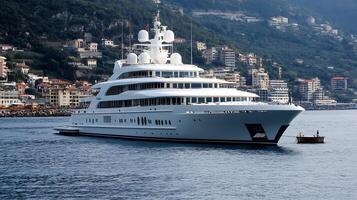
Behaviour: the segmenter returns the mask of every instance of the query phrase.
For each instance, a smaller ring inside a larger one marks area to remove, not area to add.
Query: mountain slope
[[[241,21],[230,20],[218,16],[210,15],[205,15],[204,17],[193,15],[195,21],[221,35],[227,40],[231,40],[234,45],[243,51],[247,52],[251,51],[257,53],[261,56],[269,57],[285,66],[284,70],[287,71],[288,78],[293,79],[299,77],[308,77],[319,76],[326,86],[331,76],[338,75],[349,76],[352,81],[357,82],[357,53],[353,52],[353,48],[346,39],[337,39],[329,35],[320,34],[311,26],[307,24],[307,18],[312,15],[319,19],[324,19],[324,16],[320,15],[313,10],[301,3],[297,3],[291,0],[274,0],[270,1],[260,0],[224,0],[220,1],[204,0],[197,1],[181,0],[166,0],[166,2],[179,7],[182,7],[187,14],[192,14],[193,11],[199,11],[204,12],[211,11],[242,13],[248,16],[255,16],[263,21],[255,23],[245,23]],[[289,18],[289,24],[298,23],[297,28],[287,28],[282,31],[272,26],[268,26],[268,20],[275,16],[284,16]],[[295,59],[304,59],[304,64],[298,64],[295,63]],[[340,37],[343,38],[346,31],[340,30]],[[334,69],[328,68],[333,65]]]
[[[63,44],[67,41],[83,37],[85,32],[93,33],[94,41],[100,43],[101,38],[112,38],[117,44],[121,42],[122,26],[124,33],[124,42],[126,46],[135,42],[137,31],[151,25],[153,17],[157,9],[151,0],[45,0],[33,0],[29,1],[15,0],[0,0],[1,9],[0,16],[0,43],[8,43],[28,51],[33,51],[38,57],[34,62],[30,63],[31,67],[41,69],[47,74],[64,78],[73,79],[73,70],[66,64],[67,54],[59,48],[50,48],[43,46],[40,41],[45,37],[47,41]],[[160,7],[162,21],[175,31],[175,34],[179,37],[187,38],[190,33],[190,18],[182,15],[165,7]],[[193,23],[193,29],[194,37],[203,40],[211,41],[213,43],[217,43],[222,40],[200,25]],[[110,72],[112,68],[112,64],[115,59],[119,58],[119,53],[115,54],[109,52],[109,54],[104,55],[103,59],[108,59],[97,63],[111,63],[104,66],[99,66],[99,68],[106,68],[105,72]],[[188,62],[190,53],[187,49],[189,44],[187,43],[176,48],[184,49],[183,56],[184,61]],[[25,57],[23,55],[18,54],[13,56],[9,56],[9,63],[13,59]],[[198,56],[194,56],[194,61],[200,60]],[[100,70],[97,72],[104,72]]]
[[[309,9],[322,16],[327,20],[332,22],[345,30],[350,32],[357,33],[357,25],[355,21],[357,18],[357,1],[353,0],[338,0],[340,1],[332,0],[292,0],[295,4],[305,8]]]

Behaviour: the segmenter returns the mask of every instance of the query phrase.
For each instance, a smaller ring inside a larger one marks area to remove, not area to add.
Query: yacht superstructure
[[[200,78],[199,74],[204,70],[192,64],[183,64],[180,54],[171,52],[175,34],[165,26],[161,25],[158,11],[153,24],[154,37],[149,40],[149,31],[141,30],[138,35],[139,43],[135,45],[142,48],[142,53],[138,56],[133,53],[129,53],[126,60],[119,60],[115,62],[113,74],[108,81],[97,84],[92,87],[92,96],[82,99],[81,103],[82,109],[75,110],[71,117],[71,125],[58,131],[75,130],[80,134],[87,135],[133,139],[196,142],[235,143],[276,144],[290,123],[304,109],[294,105],[274,105],[252,101],[259,96],[252,93],[241,91],[231,87],[232,83],[218,79]]]

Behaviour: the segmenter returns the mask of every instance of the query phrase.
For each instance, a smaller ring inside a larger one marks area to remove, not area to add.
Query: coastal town
[[[97,82],[107,80],[109,76],[104,74],[100,75],[101,80],[85,80],[92,75],[97,67],[97,62],[103,57],[101,49],[121,49],[120,45],[115,44],[112,40],[103,38],[99,44],[93,41],[90,33],[86,33],[83,38],[79,38],[62,44],[64,50],[72,52],[68,64],[75,69],[75,75],[79,80],[71,81],[45,76],[41,71],[33,69],[28,63],[31,63],[31,59],[14,60],[8,61],[8,57],[0,56],[0,75],[1,79],[0,86],[0,117],[9,116],[58,116],[69,115],[72,109],[79,107],[81,98],[91,95],[90,87]],[[240,53],[226,45],[208,47],[205,42],[200,41],[196,41],[193,48],[201,53],[202,58],[207,66],[214,64],[214,67],[206,67],[206,70],[200,75],[201,77],[222,79],[232,83],[231,87],[255,93],[259,95],[258,101],[282,104],[286,104],[292,101],[297,104],[304,106],[307,109],[352,109],[356,108],[357,98],[350,102],[338,102],[326,94],[337,92],[352,90],[348,86],[348,78],[340,76],[332,77],[330,81],[330,91],[326,91],[321,84],[319,77],[309,78],[302,77],[295,81],[296,85],[290,85],[284,78],[284,74],[283,67],[277,63],[272,64],[276,74],[276,78],[272,79],[264,66],[265,60],[254,53]],[[12,52],[23,51],[10,44],[0,44],[1,51],[1,55],[11,54]],[[246,75],[242,75],[236,66],[244,66],[248,72]],[[175,43],[183,43],[187,41],[182,38],[176,38]],[[292,98],[292,90],[296,90],[298,97]],[[127,47],[124,52],[129,52]]]
[[[82,37],[62,42],[51,42],[44,34],[40,39],[42,45],[66,52],[67,57],[65,64],[71,67],[75,80],[68,80],[59,78],[52,75],[47,75],[42,71],[37,69],[34,62],[30,56],[17,58],[18,53],[31,52],[31,48],[23,49],[10,44],[0,44],[0,117],[9,116],[36,116],[69,115],[71,110],[80,106],[80,99],[91,95],[91,86],[97,82],[106,81],[109,77],[109,73],[98,73],[98,64],[103,62],[103,57],[113,53],[117,59],[122,58],[129,53],[138,50],[130,47],[131,40],[126,44],[106,38],[95,38],[91,33],[87,32]],[[191,42],[191,49],[197,52],[203,62],[199,63],[205,70],[199,77],[222,79],[231,82],[231,87],[255,93],[259,95],[258,101],[281,104],[294,103],[302,106],[306,109],[356,109],[357,99],[353,99],[349,102],[339,102],[334,96],[347,93],[356,95],[357,91],[349,86],[349,78],[345,76],[335,76],[331,77],[327,88],[323,86],[319,77],[298,77],[294,80],[287,80],[285,70],[289,66],[283,66],[275,61],[252,52],[245,53],[233,48],[226,44],[212,46],[203,41],[189,41],[184,38],[176,37],[174,43],[178,46]],[[242,13],[226,13],[211,11],[209,12],[194,12],[195,16],[213,15],[232,20],[236,20],[248,23],[255,23],[263,20],[252,16],[247,16]],[[339,40],[343,40],[338,30],[327,24],[318,24],[314,17],[310,16],[307,20],[308,24],[319,34],[327,35]],[[291,23],[287,17],[278,16],[270,18],[267,22],[269,25],[281,31],[288,29],[296,29],[300,26],[295,23]],[[304,63],[304,59],[296,58],[294,62],[299,65]],[[108,65],[113,64],[115,60],[111,60]],[[326,66],[331,70],[334,66]],[[269,71],[265,66],[269,64]]]

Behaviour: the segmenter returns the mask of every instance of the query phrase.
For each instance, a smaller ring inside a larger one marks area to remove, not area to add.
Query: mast
[[[190,60],[191,66],[193,63],[193,48],[192,33],[192,19],[191,17],[190,32]]]
[[[124,59],[124,43],[123,36],[124,38],[123,30],[124,22],[122,19],[121,28],[121,59]]]

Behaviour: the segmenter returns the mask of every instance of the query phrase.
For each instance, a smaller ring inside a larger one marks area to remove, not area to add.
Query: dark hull
[[[297,139],[297,143],[324,143],[324,137],[296,137]]]

